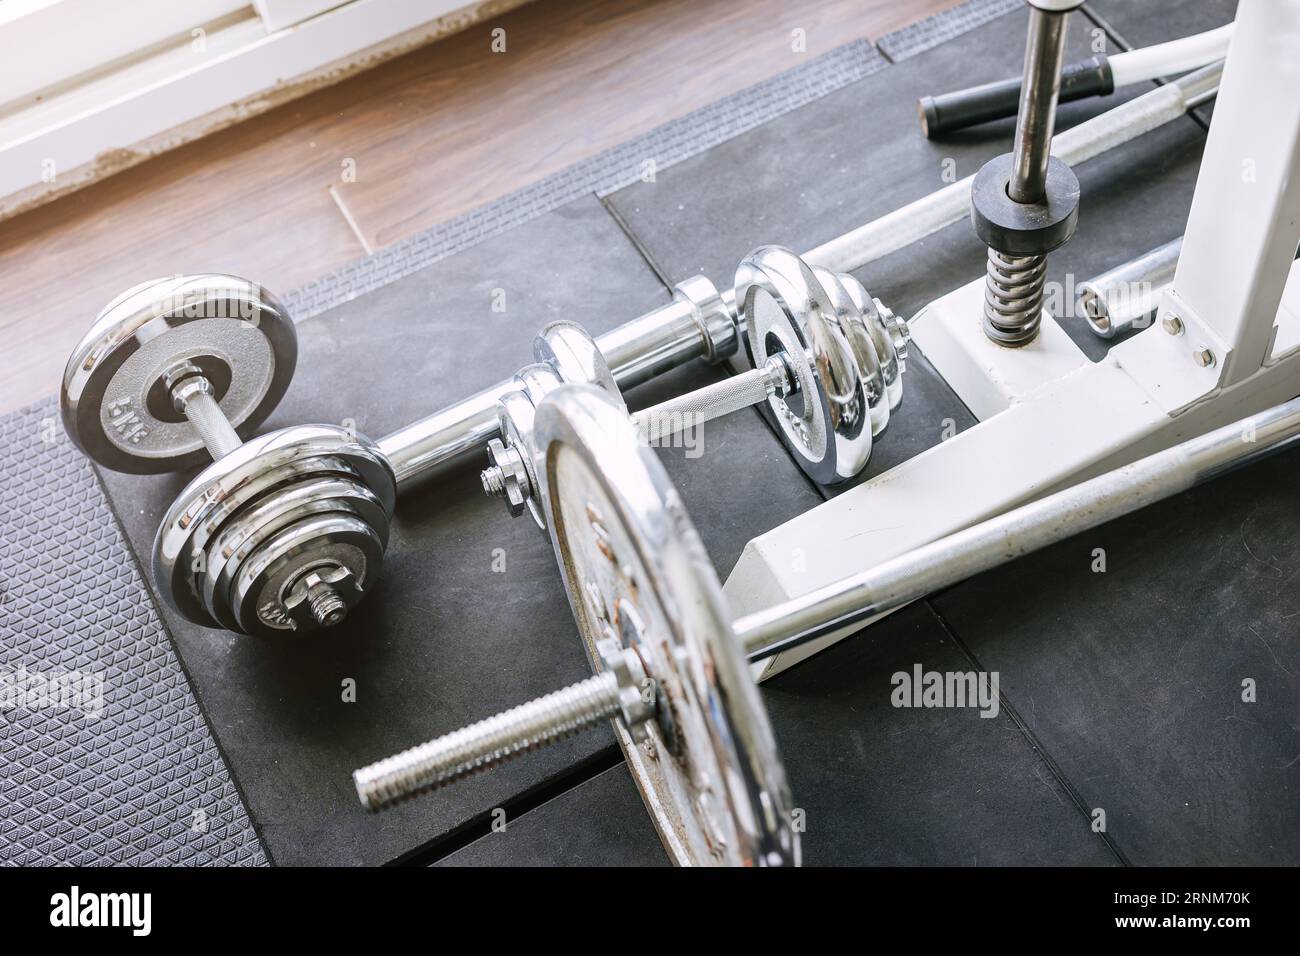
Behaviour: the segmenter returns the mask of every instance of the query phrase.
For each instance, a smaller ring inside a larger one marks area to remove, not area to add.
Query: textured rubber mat
[[[0,752],[0,860],[6,864],[121,865],[265,865],[267,860],[91,466],[60,431],[56,402],[48,400],[0,419]]]
[[[928,50],[1012,11],[1024,7],[1023,0],[980,0],[962,4],[897,30],[877,40],[876,46],[891,61],[896,63]]]

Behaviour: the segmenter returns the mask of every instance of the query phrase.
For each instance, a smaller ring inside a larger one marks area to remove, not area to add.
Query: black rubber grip
[[[922,98],[918,104],[923,130],[927,138],[933,139],[944,134],[996,119],[1017,116],[1022,79],[1013,78],[936,96]],[[1059,102],[1067,102],[1093,96],[1109,95],[1114,89],[1113,76],[1106,56],[1101,55],[1063,67]]]

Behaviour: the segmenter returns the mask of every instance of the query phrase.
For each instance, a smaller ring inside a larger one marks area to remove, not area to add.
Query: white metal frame
[[[1242,0],[1202,163],[1178,269],[1158,315],[1177,317],[1184,331],[1172,335],[1161,321],[1112,349],[1104,362],[1090,363],[1047,313],[1039,341],[1022,350],[997,347],[980,333],[979,306],[982,278],[931,303],[913,320],[914,340],[981,422],[878,477],[751,541],[724,589],[736,615],[750,613],[813,590],[971,524],[1300,394],[1300,272],[1293,264],[1300,237],[1300,86],[1300,0]],[[759,665],[768,677],[848,635],[846,631]]]

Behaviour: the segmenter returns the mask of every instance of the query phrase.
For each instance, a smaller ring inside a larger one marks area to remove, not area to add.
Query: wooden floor
[[[859,37],[873,38],[955,4],[958,0],[743,0],[537,0],[515,11],[104,180],[0,225],[0,337],[0,414],[56,392],[67,354],[101,307],[125,287],[156,276],[195,271],[224,271],[248,276],[275,290],[286,290],[351,261]],[[507,51],[492,54],[489,41],[494,27],[506,29]],[[795,29],[805,31],[806,51],[791,49]]]

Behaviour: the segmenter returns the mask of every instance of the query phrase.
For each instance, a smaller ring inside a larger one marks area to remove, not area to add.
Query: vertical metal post
[[[1031,6],[1022,85],[1013,151],[1014,165],[1008,192],[1010,198],[1019,203],[1037,203],[1044,199],[1049,156],[1059,92],[1068,12],[1050,11]]]
[[[1221,387],[1233,385],[1256,373],[1270,356],[1276,314],[1300,238],[1300,43],[1300,0],[1242,0],[1223,72],[1222,84],[1206,143],[1168,308],[1178,317],[1186,333],[1160,342],[1164,348],[1183,353],[1174,367],[1188,379],[1204,382],[1192,365],[1208,368]]]

